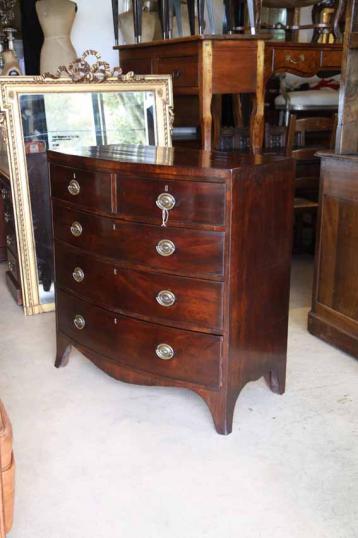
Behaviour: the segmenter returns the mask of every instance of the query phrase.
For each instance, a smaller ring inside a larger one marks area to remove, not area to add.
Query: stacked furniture
[[[6,283],[8,288],[18,305],[22,305],[22,301],[21,282],[19,260],[16,237],[14,213],[12,201],[10,181],[8,173],[2,170],[0,173],[0,189],[2,201],[4,209],[4,228],[6,244],[6,257],[8,265],[8,269],[6,272]]]
[[[209,406],[218,432],[226,434],[231,431],[235,401],[246,382],[265,376],[272,391],[284,392],[285,382],[294,167],[293,160],[283,157],[241,157],[184,149],[120,146],[104,146],[75,151],[72,155],[49,152],[54,222],[57,334],[57,367],[66,364],[70,347],[74,345],[103,370],[116,378],[137,384],[166,385],[190,388],[199,394]]]
[[[11,530],[13,519],[14,495],[14,488],[15,466],[12,445],[12,427],[4,406],[0,400],[0,538],[5,538],[6,534]]]
[[[318,238],[315,261],[315,273],[312,306],[308,321],[308,328],[311,333],[340,348],[358,358],[358,181],[358,90],[357,85],[358,55],[358,1],[350,0],[348,3],[344,41],[344,59],[342,67],[342,78],[337,138],[335,152],[321,154],[321,179],[320,202],[318,222]]]

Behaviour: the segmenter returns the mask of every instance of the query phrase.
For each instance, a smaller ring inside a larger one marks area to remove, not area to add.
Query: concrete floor
[[[25,318],[13,302],[3,284],[4,265],[0,269],[0,395],[7,407],[14,427],[17,471],[15,524],[9,538],[326,538],[357,538],[358,502],[358,362],[308,334],[306,330],[306,321],[311,292],[312,260],[303,258],[294,262],[290,320],[287,393],[282,397],[271,393],[261,380],[250,384],[242,391],[236,411],[232,436],[225,437],[216,435],[208,410],[199,397],[186,390],[132,386],[111,379],[75,351],[67,368],[54,370],[54,314]]]

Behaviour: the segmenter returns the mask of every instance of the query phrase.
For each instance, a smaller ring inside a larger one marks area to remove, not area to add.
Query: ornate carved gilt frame
[[[157,146],[171,146],[171,132],[173,115],[172,84],[170,75],[152,75],[138,76],[131,73],[122,75],[120,70],[113,70],[108,76],[108,70],[101,71],[102,78],[90,73],[80,79],[72,76],[72,71],[67,69],[66,74],[67,78],[59,78],[47,74],[41,77],[22,76],[18,77],[0,77],[0,128],[7,147],[15,222],[24,310],[25,316],[54,310],[54,304],[41,304],[39,294],[37,264],[33,228],[25,149],[24,145],[19,97],[23,94],[30,94],[66,92],[149,91],[155,92],[157,135]],[[99,61],[99,67],[103,69],[103,64],[109,65]]]

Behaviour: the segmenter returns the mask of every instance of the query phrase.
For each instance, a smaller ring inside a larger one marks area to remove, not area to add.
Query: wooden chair
[[[294,239],[294,251],[299,252],[304,251],[304,235],[305,229],[310,228],[311,232],[310,253],[314,252],[317,213],[320,170],[320,163],[319,158],[315,157],[316,151],[334,148],[337,123],[337,114],[331,117],[313,117],[297,119],[295,115],[291,115],[287,131],[285,146],[285,154],[297,160],[294,206],[295,216]]]

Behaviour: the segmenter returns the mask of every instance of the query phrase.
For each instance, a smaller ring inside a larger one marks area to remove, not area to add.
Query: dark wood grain
[[[308,327],[311,333],[321,338],[351,354],[358,357],[358,213],[358,156],[341,156],[333,154],[322,154],[320,204],[318,229],[319,233],[315,264],[315,275],[312,308],[309,316]]]
[[[63,166],[57,166],[51,171],[52,177],[52,196],[71,203],[87,208],[108,212],[112,212],[112,179],[110,174],[100,173],[92,173],[88,171],[84,171],[79,169],[74,170]],[[79,186],[79,190],[78,194],[71,194],[68,189],[70,185],[71,181],[76,181]]]
[[[224,225],[225,209],[225,184],[213,184],[201,182],[154,180],[145,180],[141,177],[125,177],[120,175],[117,182],[118,198],[118,215],[122,218],[143,222],[161,224],[162,218],[161,210],[156,205],[157,198],[162,193],[169,192],[175,199],[175,207],[170,210],[168,224],[176,224],[181,223],[186,225],[203,224],[218,226]]]
[[[115,263],[107,262],[59,243],[56,248],[56,282],[58,287],[67,289],[88,300],[117,312],[124,314],[177,325],[195,330],[202,330],[210,332],[222,332],[223,326],[223,284],[219,282],[211,282],[206,280],[186,278],[165,274],[140,271],[118,267]],[[168,307],[162,306],[157,302],[156,297],[161,290],[168,290],[173,292],[176,298],[174,305]],[[76,282],[73,277],[73,272],[76,267],[81,268],[85,276],[81,282]]]
[[[0,262],[5,261],[6,259],[6,238],[5,225],[4,214],[5,210],[3,196],[5,196],[5,190],[3,195],[3,192],[4,186],[0,175]]]
[[[182,229],[171,227],[163,228],[159,225],[155,226],[133,223],[127,223],[109,218],[96,216],[76,210],[64,207],[57,202],[54,206],[54,228],[55,238],[82,249],[116,261],[120,265],[135,264],[141,268],[189,276],[202,276],[208,278],[222,278],[224,269],[223,261],[224,255],[224,233]],[[172,241],[176,247],[173,255],[166,257],[159,256],[156,247],[160,241],[166,239]],[[71,226],[75,222],[79,222],[83,230],[80,237],[74,237],[71,232]]]
[[[57,338],[56,367],[67,363],[70,349],[73,344],[103,370],[114,377],[128,382],[190,388],[200,395],[210,408],[217,431],[224,434],[230,434],[236,400],[243,385],[264,375],[272,391],[282,393],[285,387],[289,284],[292,230],[294,161],[286,157],[238,156],[168,148],[163,154],[160,150],[121,146],[76,150],[76,155],[49,153],[51,166],[66,166],[98,173],[106,172],[116,176],[115,203],[119,213],[108,214],[95,208],[88,211],[53,198],[54,229],[56,242]],[[178,198],[177,220],[169,218],[167,226],[137,222],[150,219],[158,186],[164,182]],[[173,307],[162,307],[156,303],[156,294],[164,288],[175,293],[176,301]],[[170,239],[175,245],[175,252],[166,258],[158,254],[155,247],[160,239]],[[158,343],[168,343],[175,351],[174,358],[164,361],[156,357],[155,350]],[[82,233],[78,238],[71,235],[70,226],[76,220],[82,224]],[[72,276],[75,267],[81,267],[85,276],[81,282],[75,282]],[[83,330],[75,328],[74,317],[78,314],[86,320]]]
[[[222,337],[186,331],[124,317],[82,301],[77,298],[58,291],[56,298],[58,314],[61,320],[61,330],[74,341],[85,346],[117,363],[129,366],[138,371],[145,371],[169,378],[176,379],[218,389],[220,383],[221,345]],[[157,346],[162,343],[167,343],[173,347],[175,354],[172,360],[162,360],[157,357],[155,351]],[[83,315],[86,324],[83,330],[76,329],[73,323],[73,318],[78,314]]]

